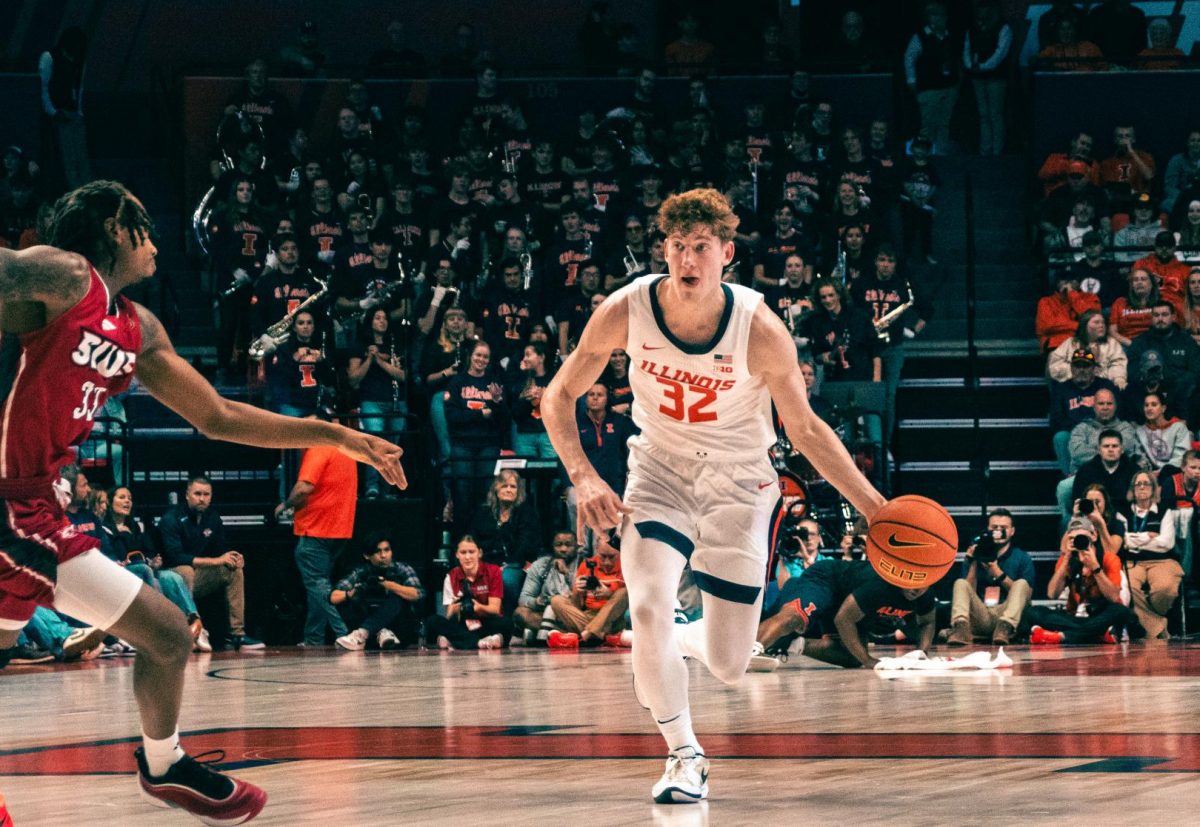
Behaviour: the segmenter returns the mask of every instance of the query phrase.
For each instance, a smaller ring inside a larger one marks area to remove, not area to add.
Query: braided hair
[[[107,180],[97,180],[84,185],[60,197],[55,205],[48,243],[61,249],[81,254],[98,267],[106,270],[115,263],[117,255],[116,245],[105,229],[105,221],[111,218],[120,226],[126,229],[139,246],[148,240],[153,232],[153,224],[146,210],[121,183]]]

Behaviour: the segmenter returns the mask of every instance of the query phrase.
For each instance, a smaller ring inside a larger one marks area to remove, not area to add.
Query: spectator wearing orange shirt
[[[1114,130],[1114,154],[1100,161],[1100,184],[1108,191],[1116,211],[1128,211],[1135,193],[1149,191],[1156,175],[1156,164],[1152,154],[1135,148],[1136,134],[1134,127],[1118,125]]]
[[[1175,34],[1171,23],[1163,18],[1157,18],[1149,23],[1148,30],[1149,47],[1138,53],[1133,68],[1144,71],[1164,71],[1186,68],[1187,62],[1187,54],[1175,46]]]
[[[1047,71],[1102,71],[1108,68],[1107,63],[1103,61],[1103,55],[1098,46],[1090,41],[1078,39],[1078,30],[1075,22],[1069,18],[1062,18],[1058,23],[1056,32],[1058,42],[1045,48],[1038,53],[1037,69]]]
[[[358,485],[357,463],[333,447],[315,446],[305,450],[297,480],[288,496],[275,510],[276,519],[294,510],[293,534],[298,538],[294,556],[307,594],[307,609],[303,641],[305,646],[321,646],[325,644],[326,625],[332,629],[335,637],[345,636],[348,631],[337,609],[330,601],[332,586],[330,578],[334,562],[353,533]]]
[[[1043,183],[1045,197],[1066,183],[1073,162],[1077,162],[1076,171],[1083,173],[1091,184],[1099,185],[1099,164],[1091,157],[1093,137],[1088,132],[1080,132],[1071,139],[1067,152],[1051,153],[1044,162],[1038,173],[1038,177]]]
[[[1159,292],[1153,277],[1145,268],[1134,267],[1130,272],[1128,293],[1114,301],[1110,311],[1109,326],[1109,334],[1127,348],[1133,339],[1149,328],[1153,306],[1159,299]]]
[[[615,645],[628,645],[627,636],[623,636],[628,598],[620,562],[620,551],[597,533],[595,541],[595,555],[583,561],[579,566],[570,596],[556,595],[551,598],[550,605],[560,625],[568,631],[551,633],[547,642],[551,648],[575,648],[581,646],[596,646],[606,642]]]
[[[1097,295],[1080,291],[1078,282],[1074,280],[1069,271],[1061,271],[1056,278],[1055,292],[1039,300],[1036,313],[1036,334],[1039,338],[1044,352],[1051,351],[1076,332],[1080,316],[1089,309],[1100,310],[1100,303]]]
[[[670,75],[685,76],[695,71],[708,68],[712,62],[714,51],[714,45],[699,36],[700,22],[695,13],[689,10],[685,12],[678,22],[680,37],[666,46],[664,52],[664,60]]]
[[[1117,555],[1104,552],[1097,542],[1097,531],[1089,519],[1077,517],[1071,520],[1060,544],[1060,556],[1047,589],[1047,597],[1055,601],[1065,589],[1069,591],[1065,610],[1032,605],[1026,607],[1022,623],[1031,627],[1030,642],[1034,644],[1083,644],[1116,641],[1112,629],[1121,627],[1132,619],[1132,614],[1121,600],[1121,562]],[[1087,605],[1087,617],[1077,617],[1079,605]]]
[[[1153,277],[1161,297],[1174,304],[1178,314],[1182,316],[1187,281],[1191,268],[1188,264],[1178,259],[1176,255],[1177,240],[1172,232],[1164,230],[1156,235],[1154,241],[1155,252],[1134,262],[1132,269],[1144,269]]]

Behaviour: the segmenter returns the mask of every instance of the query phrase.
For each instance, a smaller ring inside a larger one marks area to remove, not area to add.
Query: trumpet
[[[638,261],[634,252],[631,247],[627,245],[626,247],[627,255],[622,259],[625,267],[627,276],[632,276],[643,269],[641,264]]]
[[[913,305],[914,299],[910,286],[907,290],[907,300],[903,303],[894,308],[873,322],[878,339],[885,344],[891,344],[891,335],[888,329],[891,323],[899,317]]]
[[[264,333],[248,347],[248,356],[257,361],[261,361],[267,353],[272,352],[289,339],[291,324],[299,313],[306,310],[325,296],[328,291],[328,284],[317,279],[322,288],[308,297],[293,310],[285,315],[278,321],[269,326]]]

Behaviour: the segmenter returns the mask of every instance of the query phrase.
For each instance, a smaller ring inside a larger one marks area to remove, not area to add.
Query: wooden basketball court
[[[700,807],[652,805],[648,791],[662,771],[665,749],[648,716],[634,701],[628,651],[550,652],[545,651],[360,653],[279,649],[253,655],[196,656],[190,667],[182,730],[189,753],[223,748],[226,767],[267,789],[271,800],[255,824],[679,824],[1034,824],[1177,825],[1200,823],[1200,644],[1176,642],[1125,646],[1011,648],[1016,665],[1006,672],[948,676],[910,673],[891,679],[796,658],[771,674],[749,674],[739,687],[724,687],[692,663],[693,719],[713,764],[710,800]],[[132,694],[132,658],[63,666],[6,668],[0,677],[0,785],[16,825],[158,825],[195,823],[182,814],[155,809],[138,796],[132,754],[140,735]]]

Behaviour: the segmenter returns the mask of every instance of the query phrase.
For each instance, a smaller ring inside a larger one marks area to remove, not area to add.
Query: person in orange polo
[[[298,478],[289,495],[275,510],[276,518],[294,510],[293,534],[298,538],[294,556],[306,591],[308,601],[303,642],[305,646],[325,646],[326,626],[332,628],[335,638],[347,635],[348,630],[337,609],[330,601],[332,587],[330,579],[333,564],[346,542],[353,534],[358,485],[357,463],[334,448],[315,445],[304,452]]]

